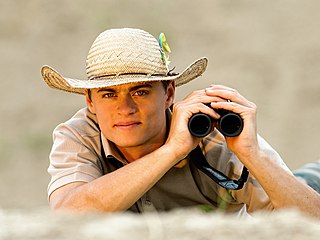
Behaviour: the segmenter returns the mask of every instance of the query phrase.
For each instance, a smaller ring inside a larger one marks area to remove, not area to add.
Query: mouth
[[[119,129],[128,129],[133,128],[141,124],[141,122],[135,122],[131,121],[133,122],[120,122],[115,124],[114,127],[118,128]]]

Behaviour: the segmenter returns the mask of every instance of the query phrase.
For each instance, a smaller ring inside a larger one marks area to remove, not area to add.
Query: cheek
[[[99,126],[101,130],[101,131],[105,131],[111,128],[111,123],[112,123],[111,119],[112,119],[110,112],[111,111],[107,111],[104,109],[95,108],[95,112]]]
[[[149,109],[144,112],[148,112],[147,121],[154,122],[152,123],[159,124],[166,120],[165,119],[166,106],[163,101],[161,104],[155,104],[150,107],[149,108]]]

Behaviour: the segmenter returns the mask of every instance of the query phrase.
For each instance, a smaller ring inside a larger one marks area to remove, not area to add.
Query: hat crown
[[[87,57],[86,66],[87,75],[88,79],[100,79],[122,75],[166,75],[167,71],[166,67],[161,57],[160,48],[158,41],[153,36],[147,32],[139,29],[124,28],[120,29],[112,29],[102,32],[93,43],[90,49]]]

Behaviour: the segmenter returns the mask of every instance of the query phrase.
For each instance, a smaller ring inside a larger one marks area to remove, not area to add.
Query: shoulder
[[[48,188],[48,193],[49,195],[55,190],[60,187],[73,182],[89,182],[101,176],[104,171],[101,152],[102,147],[100,131],[96,119],[94,115],[88,111],[89,110],[85,108],[80,110],[71,118],[65,122],[58,125],[53,132],[53,143],[49,158],[50,158],[50,164],[48,171],[52,178]]]
[[[99,126],[97,122],[96,116],[87,109],[89,108],[82,108],[68,120],[60,124],[55,128],[54,132],[59,131],[66,129],[72,130],[78,132],[80,135],[85,136],[95,135],[100,134],[100,131]]]
[[[258,136],[259,145],[263,152],[264,152],[268,155],[271,160],[275,162],[279,165],[284,169],[288,171],[288,172],[292,172],[291,171],[285,163],[280,155],[265,139],[259,135]]]
[[[54,142],[78,142],[85,145],[100,145],[100,131],[99,126],[97,122],[96,116],[87,109],[88,108],[83,108],[78,111],[75,115],[65,122],[61,123],[54,129],[53,134]]]
[[[100,131],[96,116],[87,109],[89,108],[83,108],[78,111],[74,116],[64,123],[64,124],[69,126],[73,128],[83,135],[87,135],[100,133]]]

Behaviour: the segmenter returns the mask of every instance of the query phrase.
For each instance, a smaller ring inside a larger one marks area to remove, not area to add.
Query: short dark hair
[[[169,85],[170,85],[171,81],[165,80],[166,81],[161,81],[161,82],[163,85],[165,90],[167,90]]]
[[[91,101],[92,101],[91,96],[91,89],[86,89],[88,96],[88,97],[90,100]]]

